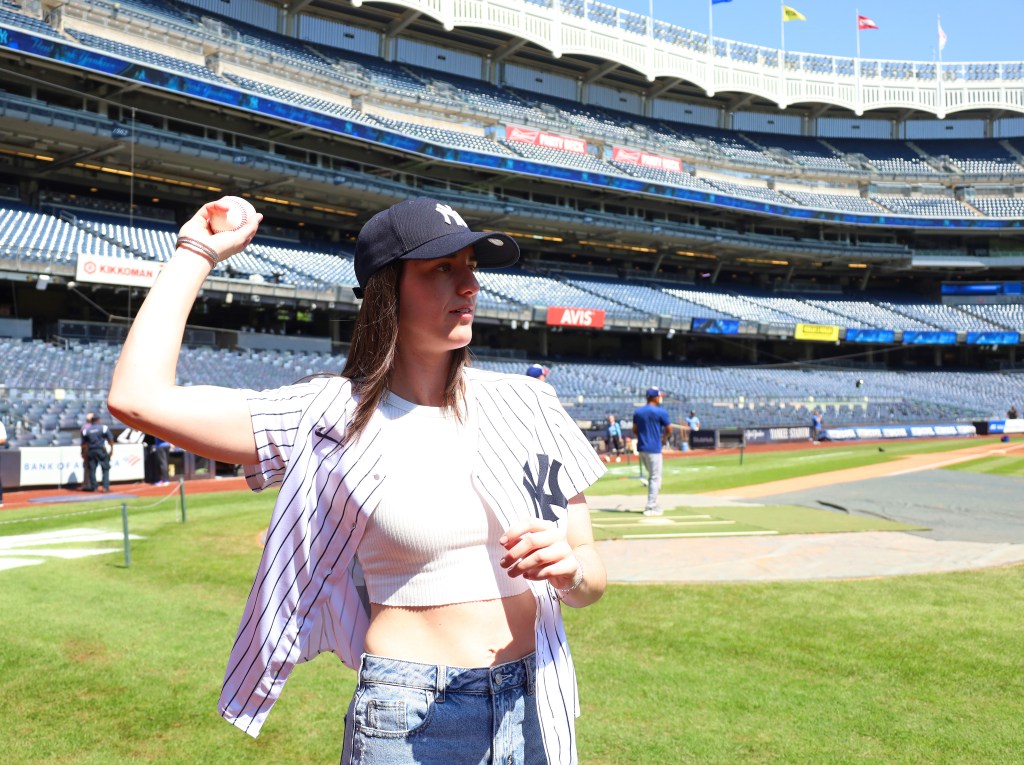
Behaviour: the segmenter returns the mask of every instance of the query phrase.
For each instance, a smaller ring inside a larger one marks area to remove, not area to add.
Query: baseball
[[[225,196],[219,201],[227,206],[226,210],[215,209],[210,217],[210,228],[215,233],[237,230],[246,224],[256,213],[255,208],[245,199],[235,196]]]

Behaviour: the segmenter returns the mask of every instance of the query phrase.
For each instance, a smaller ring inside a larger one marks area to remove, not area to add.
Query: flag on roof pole
[[[870,18],[862,15],[858,15],[857,18],[858,30],[877,30],[878,28],[877,24]]]
[[[786,22],[796,20],[806,20],[806,18],[803,14],[788,6],[783,5],[782,9],[783,21]]]
[[[947,36],[943,29],[941,25],[941,21],[939,18],[937,27],[938,31],[938,46],[940,53],[944,48],[947,40]]]

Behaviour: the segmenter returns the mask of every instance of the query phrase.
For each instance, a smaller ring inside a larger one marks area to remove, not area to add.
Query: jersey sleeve
[[[303,417],[311,403],[323,389],[323,383],[320,379],[269,390],[246,391],[259,462],[244,466],[245,478],[250,489],[257,492],[282,483],[289,463],[293,447],[301,437]]]
[[[583,492],[597,481],[606,471],[606,467],[597,454],[595,449],[585,436],[579,426],[568,414],[558,399],[553,387],[543,382],[543,388],[538,394],[541,406],[540,411],[546,422],[547,428],[554,440],[554,451],[553,455],[562,465],[559,478],[560,487],[568,500]]]

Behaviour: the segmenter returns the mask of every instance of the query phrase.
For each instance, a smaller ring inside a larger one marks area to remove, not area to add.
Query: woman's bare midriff
[[[402,607],[371,604],[371,619],[365,642],[365,651],[370,654],[408,661],[462,667],[486,667],[522,658],[535,650],[535,618],[536,608],[534,595],[529,591],[509,598],[425,607]]]

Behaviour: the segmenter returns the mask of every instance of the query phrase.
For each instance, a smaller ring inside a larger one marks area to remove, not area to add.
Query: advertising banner
[[[691,331],[695,333],[734,335],[739,333],[739,320],[724,319],[694,318],[691,322]]]
[[[743,430],[743,440],[745,444],[805,441],[811,438],[810,426],[795,426],[791,427],[752,428]]]
[[[1015,345],[1019,343],[1019,334],[1015,332],[1001,331],[987,331],[983,332],[968,332],[966,335],[966,344],[992,345]]]
[[[869,343],[893,343],[895,339],[895,333],[893,330],[877,329],[853,328],[847,328],[845,338],[846,342]]]
[[[681,160],[623,147],[612,147],[612,160],[626,164],[636,164],[651,168],[674,172],[683,172]]]
[[[825,342],[838,342],[840,327],[831,325],[821,325],[797,323],[795,329],[794,338],[798,340]]]
[[[1007,434],[1019,434],[1024,433],[1024,419],[1011,419],[1009,420],[995,420],[976,422],[974,425],[980,435]]]
[[[903,336],[903,344],[948,345],[956,345],[956,332],[944,331],[904,331]]]
[[[538,146],[584,155],[587,151],[587,144],[585,140],[573,137],[544,132],[539,130],[514,126],[506,126],[506,141],[526,143]]]
[[[689,436],[689,444],[692,449],[715,449],[719,448],[720,439],[718,430],[707,430],[703,429],[698,431],[690,431]]]
[[[843,441],[867,439],[873,440],[907,438],[949,437],[972,436],[978,434],[975,425],[961,424],[938,424],[932,425],[848,427],[846,428],[826,428],[823,432],[822,440],[837,441]]]
[[[605,324],[605,311],[600,309],[575,308],[571,307],[549,307],[547,311],[546,324],[550,326],[577,327],[595,329],[603,328]]]
[[[20,450],[21,455],[20,478],[19,486],[65,485],[69,483],[82,483],[84,478],[84,466],[79,446],[64,446],[60,447],[27,447]],[[139,444],[116,444],[111,460],[110,481],[141,481],[144,477],[144,465],[143,446]],[[97,469],[97,479],[101,480],[101,473]]]
[[[124,286],[151,287],[162,269],[162,263],[138,258],[120,258],[81,253],[77,257],[76,280],[83,282],[92,282]]]

